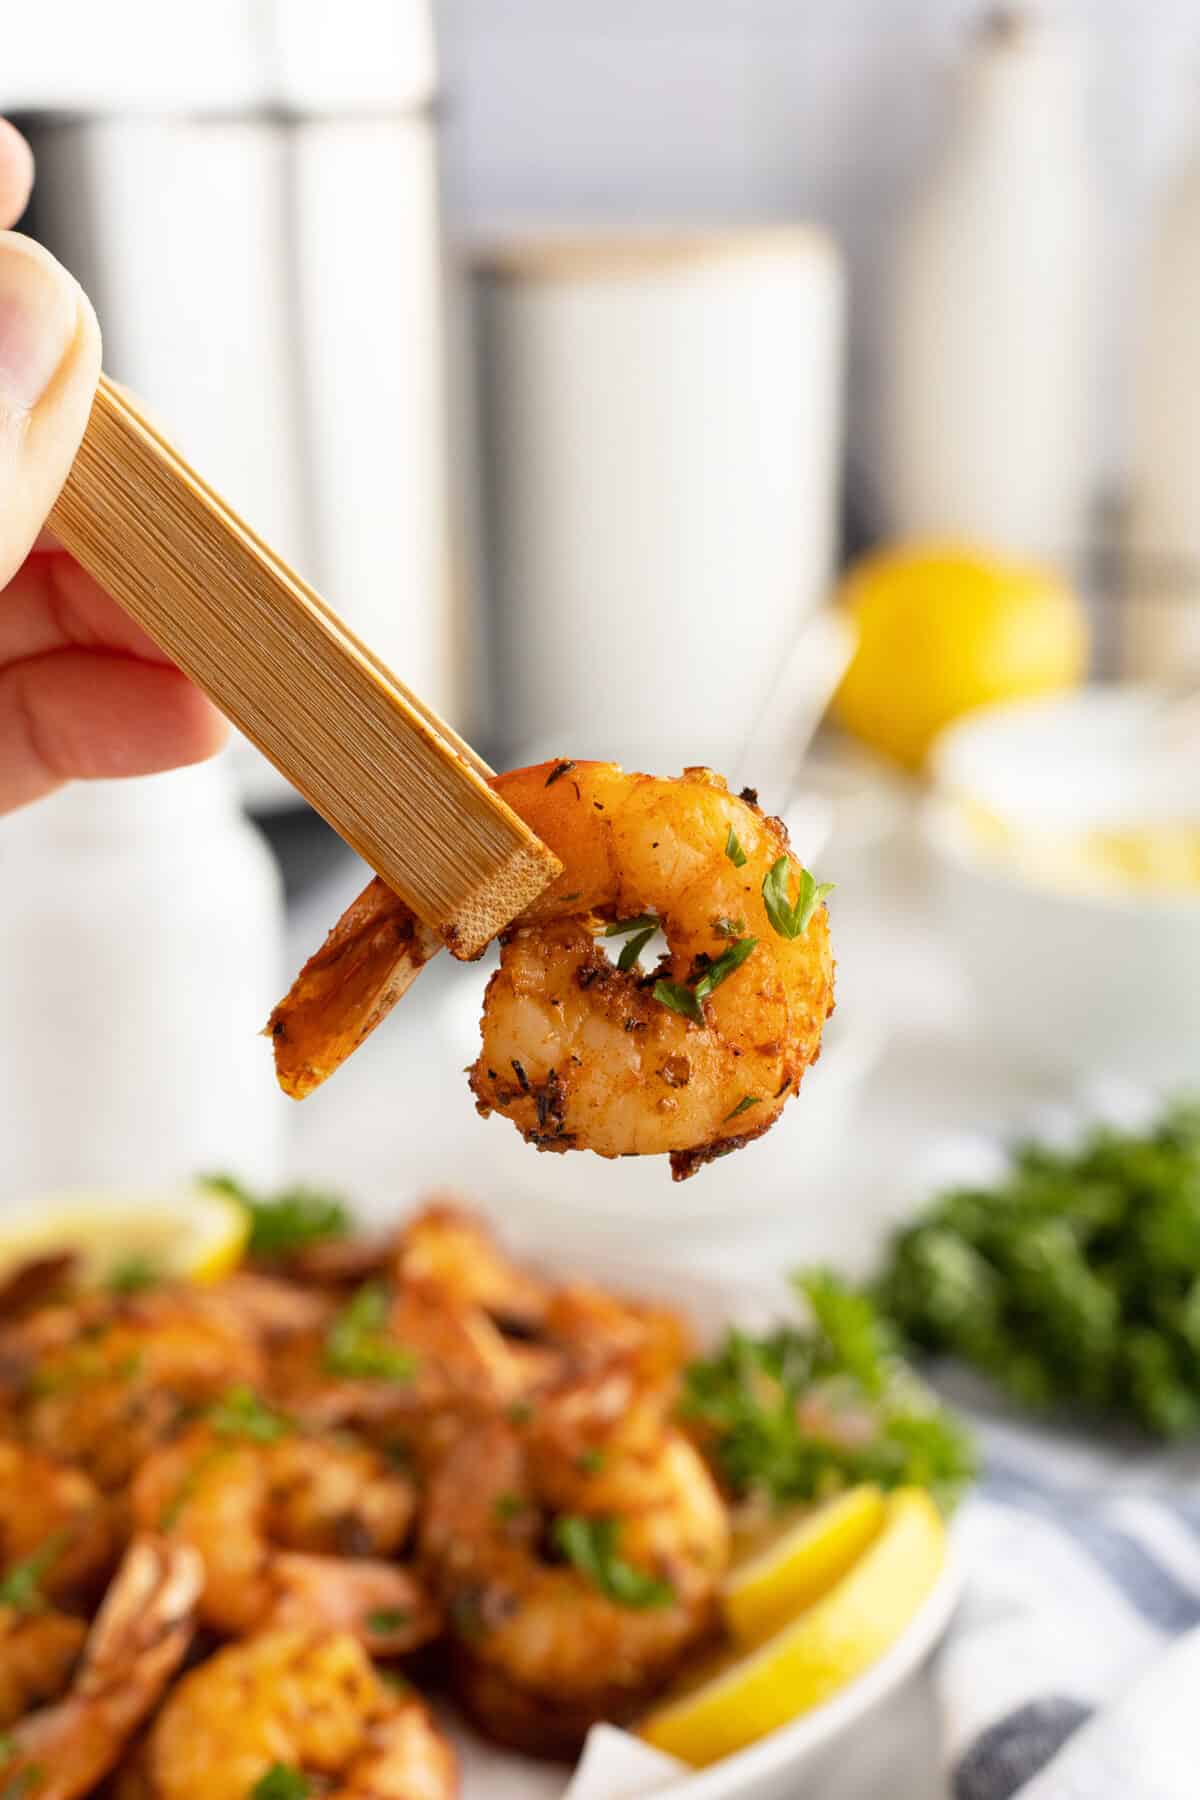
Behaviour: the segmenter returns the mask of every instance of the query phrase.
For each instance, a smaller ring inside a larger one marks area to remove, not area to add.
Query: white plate
[[[664,1796],[668,1800],[796,1800],[799,1779],[819,1755],[852,1730],[858,1728],[911,1677],[943,1635],[962,1587],[955,1557],[951,1553],[935,1587],[899,1639],[875,1664],[831,1699],[744,1750],[703,1771],[656,1775],[645,1785],[616,1780],[608,1791],[612,1800],[634,1800],[634,1796]],[[644,1275],[638,1271],[637,1294],[670,1302],[688,1314],[702,1340],[709,1341],[733,1321],[755,1331],[796,1311],[789,1290],[783,1281],[751,1286],[722,1283],[689,1270]],[[476,1739],[455,1728],[463,1759],[462,1800],[565,1800],[571,1776],[527,1758],[481,1747]],[[618,1289],[631,1286],[627,1268],[623,1279],[619,1259],[590,1252],[572,1266]],[[601,1800],[606,1787],[588,1782],[588,1800]]]

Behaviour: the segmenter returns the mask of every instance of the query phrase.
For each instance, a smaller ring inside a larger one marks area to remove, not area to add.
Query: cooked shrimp
[[[28,1612],[0,1606],[0,1732],[35,1709],[59,1698],[66,1691],[87,1637],[87,1621],[56,1610]]]
[[[106,1304],[100,1313],[90,1304],[66,1311],[66,1318],[37,1315],[29,1322],[29,1354],[15,1408],[19,1431],[33,1446],[82,1467],[105,1492],[121,1488],[147,1453],[168,1436],[189,1408],[215,1401],[234,1384],[256,1385],[263,1365],[258,1339],[199,1295],[166,1289]]]
[[[134,1734],[156,1704],[187,1650],[192,1630],[192,1612],[200,1578],[198,1557],[184,1546],[168,1547],[153,1539],[139,1539],[131,1545],[87,1639],[79,1671],[67,1696],[56,1704],[28,1714],[5,1733],[0,1751],[0,1792],[46,1800],[74,1800],[90,1794],[120,1759]]]
[[[421,923],[383,881],[375,877],[338,921],[322,946],[306,964],[285,999],[273,1012],[266,1031],[272,1038],[279,1085],[294,1098],[302,1098],[327,1079],[370,1034],[402,996],[426,962],[443,947],[439,935]]]
[[[552,1290],[548,1284],[506,1257],[482,1221],[450,1200],[433,1200],[407,1222],[400,1235],[395,1258],[397,1281],[410,1281],[438,1289],[455,1305],[485,1310],[502,1328],[519,1333],[534,1330],[545,1317]]]
[[[760,1136],[773,1123],[819,1051],[822,1029],[833,1004],[833,965],[822,893],[792,856],[782,823],[763,815],[749,789],[735,797],[712,771],[691,768],[675,781],[626,773],[614,764],[560,761],[496,777],[496,790],[559,857],[564,871],[502,938],[501,966],[485,997],[481,1053],[469,1076],[480,1112],[501,1111],[541,1150],[590,1149],[604,1156],[668,1153],[676,1179]],[[281,1082],[297,1098],[312,1090],[364,1036],[347,1031],[336,983],[303,1016],[311,1051],[301,1080],[285,1056],[277,1057]],[[373,942],[378,923],[399,903],[373,883],[338,927],[350,941]],[[598,929],[622,924],[632,965],[616,968],[594,941]],[[272,1016],[277,1048],[294,1044],[295,989]],[[649,974],[636,961],[654,926],[662,928],[668,953]]]
[[[423,1525],[422,1546],[447,1612],[455,1644],[455,1680],[463,1700],[491,1736],[545,1754],[571,1754],[595,1720],[626,1718],[712,1628],[715,1589],[728,1559],[729,1535],[725,1509],[699,1454],[663,1419],[661,1407],[637,1391],[629,1371],[618,1368],[565,1385],[539,1403],[525,1426],[499,1419],[458,1441],[432,1482]]]
[[[570,1282],[553,1291],[542,1324],[548,1338],[564,1347],[576,1362],[603,1363],[618,1353],[634,1359],[643,1378],[649,1381],[673,1379],[694,1350],[693,1338],[682,1316],[670,1309],[621,1298],[589,1283]]]
[[[413,1571],[390,1559],[401,1551],[413,1523],[416,1496],[410,1479],[366,1446],[302,1437],[261,1409],[245,1409],[227,1423],[199,1423],[151,1455],[137,1472],[132,1489],[133,1516],[140,1525],[192,1546],[203,1558],[204,1584],[198,1607],[201,1622],[222,1633],[239,1635],[298,1620],[356,1630],[372,1648],[387,1655],[405,1652],[434,1636],[440,1624],[436,1607]]]
[[[412,1690],[385,1685],[356,1639],[343,1633],[273,1632],[224,1649],[184,1677],[166,1701],[130,1769],[117,1778],[118,1800],[245,1800],[272,1769],[287,1769],[329,1800],[451,1800],[458,1791],[455,1752]]]
[[[37,1593],[56,1602],[85,1602],[95,1597],[115,1564],[119,1547],[115,1517],[92,1481],[84,1473],[24,1445],[0,1439],[0,1571],[7,1577],[15,1565],[36,1565]]]
[[[88,1630],[85,1620],[72,1614],[88,1609],[114,1565],[118,1548],[116,1526],[111,1511],[87,1477],[19,1444],[0,1442],[0,1729],[65,1691]]]

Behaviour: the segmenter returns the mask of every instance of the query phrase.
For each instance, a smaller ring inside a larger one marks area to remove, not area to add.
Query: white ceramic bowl
[[[817,1759],[852,1731],[868,1729],[870,1717],[915,1674],[945,1631],[962,1587],[956,1558],[950,1554],[938,1582],[901,1636],[876,1663],[824,1704],[710,1768],[632,1785],[629,1777],[610,1782],[598,1778],[585,1784],[587,1796],[649,1794],[668,1800],[795,1800],[803,1776],[816,1773]],[[668,1269],[666,1256],[657,1273],[636,1277],[637,1291],[648,1298],[658,1298],[687,1312],[701,1341],[711,1341],[732,1321],[757,1331],[795,1311],[795,1299],[783,1280],[752,1284],[726,1283],[693,1271]],[[580,1791],[566,1775],[519,1756],[480,1746],[473,1736],[463,1731],[459,1739],[464,1771],[463,1800],[568,1800]],[[620,1254],[591,1251],[581,1265],[596,1279],[628,1290],[631,1278]],[[595,1771],[589,1754],[588,1774],[602,1776],[604,1756]]]
[[[1093,689],[1067,698],[986,709],[951,730],[939,744],[934,760],[935,792],[922,813],[922,836],[931,861],[935,897],[949,945],[961,959],[969,990],[972,1031],[1030,1069],[1070,1075],[1103,1072],[1169,1083],[1194,1079],[1200,1064],[1200,893],[1059,887],[986,850],[958,802],[968,797],[1005,818],[1051,834],[1154,815],[1179,817],[1191,805],[1200,821],[1200,766],[1173,765],[1171,796],[1160,781],[1138,791],[1145,734],[1163,700],[1147,689]]]

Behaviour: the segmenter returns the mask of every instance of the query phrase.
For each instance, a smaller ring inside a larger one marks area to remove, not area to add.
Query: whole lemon
[[[1090,635],[1084,608],[1075,592],[1052,572],[960,545],[906,544],[869,555],[854,565],[838,596],[857,630],[858,647],[834,702],[834,714],[846,729],[876,750],[910,768],[919,768],[937,732],[962,714],[986,703],[1056,691],[1079,683],[1086,672]]]

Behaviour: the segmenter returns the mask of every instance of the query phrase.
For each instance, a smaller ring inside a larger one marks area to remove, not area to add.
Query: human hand
[[[145,774],[201,760],[219,748],[227,730],[219,714],[87,574],[42,528],[71,467],[87,421],[100,369],[101,337],[92,307],[75,280],[41,247],[11,230],[0,229],[0,814],[36,799],[68,780]],[[11,225],[24,209],[33,175],[32,155],[17,131],[0,119],[0,228]]]

